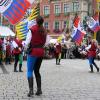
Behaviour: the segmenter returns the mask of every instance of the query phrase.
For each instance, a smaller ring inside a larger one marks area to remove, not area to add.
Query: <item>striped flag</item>
[[[2,15],[4,16],[8,19],[11,24],[15,24],[19,22],[23,17],[24,16],[26,11],[31,5],[34,1],[35,0],[0,0],[0,13],[4,14]]]
[[[99,18],[99,17],[96,13],[92,18],[91,16],[87,22],[88,26],[92,31],[97,32],[99,29],[100,31]]]
[[[17,34],[17,36],[20,40],[24,40],[26,37],[29,30],[29,28],[30,28],[34,25],[36,25],[36,18],[39,14],[39,10],[40,12],[39,7],[37,4],[37,6],[33,8],[31,13],[28,18],[22,21],[15,26]],[[36,14],[36,12],[37,12],[37,13]]]
[[[28,18],[29,21],[32,20],[36,19],[37,15],[38,17],[40,13],[40,8],[38,3],[32,10],[32,12]]]
[[[75,27],[74,28],[71,36],[73,41],[79,45],[80,45],[84,37],[84,36],[86,33],[87,32],[83,31],[82,30]]]
[[[78,27],[80,20],[80,18],[76,15],[74,19],[73,24],[75,27]]]
[[[24,40],[27,34],[29,29],[28,28],[28,22],[25,20],[21,22],[17,25],[16,26],[16,30],[18,39],[23,40]]]
[[[83,26],[82,26],[79,18],[77,18],[75,19],[73,25],[74,23],[73,30],[71,36],[73,41],[77,44],[80,45],[84,37],[84,36],[86,33],[83,28]]]
[[[41,15],[40,14],[40,10],[39,3],[32,9],[32,11],[28,18],[27,17],[28,23],[28,27],[31,28],[31,26],[32,26],[36,24],[36,20],[37,16]]]

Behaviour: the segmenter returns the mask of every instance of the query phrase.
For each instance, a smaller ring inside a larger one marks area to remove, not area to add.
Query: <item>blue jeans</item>
[[[33,77],[33,72],[36,66],[35,65],[36,62],[38,57],[33,56],[29,55],[27,57],[27,78]]]
[[[88,58],[89,62],[90,65],[94,64],[94,57],[90,57]]]

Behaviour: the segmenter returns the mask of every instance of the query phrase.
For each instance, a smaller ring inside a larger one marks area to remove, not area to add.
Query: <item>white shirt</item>
[[[89,46],[85,48],[87,51],[91,48],[91,45],[87,45]]]
[[[27,32],[26,40],[22,42],[23,46],[25,46],[25,48],[27,48],[31,41],[32,35],[31,31],[29,30],[28,34]]]
[[[14,48],[18,47],[18,45],[13,39],[12,44],[12,45]]]

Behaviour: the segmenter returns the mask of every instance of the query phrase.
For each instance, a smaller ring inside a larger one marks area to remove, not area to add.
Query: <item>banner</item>
[[[92,31],[97,32],[99,29],[100,31],[99,21],[94,19],[93,17],[90,17],[88,21],[87,22],[88,26]]]
[[[0,0],[0,13],[2,13],[4,17],[6,17],[9,21],[10,23],[14,25],[15,24],[19,22],[23,17],[24,16],[26,11],[31,5],[34,1],[35,0]]]
[[[80,45],[86,33],[84,30],[83,26],[80,21],[80,17],[79,19],[78,16],[74,19],[74,23],[72,24],[74,24],[73,29],[71,36],[73,41],[77,44]]]
[[[32,10],[32,11],[28,18],[29,22],[31,20],[33,20],[37,18],[38,15],[39,17],[40,11],[39,4],[37,4]]]
[[[25,20],[21,22],[17,25],[16,25],[15,29],[16,28],[17,35],[18,39],[22,40],[25,39],[26,36],[28,32],[28,22]]]
[[[27,19],[25,19],[19,23],[15,26],[17,34],[17,36],[20,40],[24,40],[26,37],[29,30],[29,28],[30,28],[34,25],[36,25],[36,18],[39,14],[40,8],[39,10],[39,6],[37,3],[37,6],[33,8],[31,13]]]

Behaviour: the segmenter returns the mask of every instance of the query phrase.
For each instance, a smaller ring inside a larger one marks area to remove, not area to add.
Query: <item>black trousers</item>
[[[19,59],[19,54],[17,55],[15,55],[15,60],[14,67],[14,71],[16,71],[17,66]]]
[[[37,89],[41,89],[41,80],[40,69],[43,58],[41,57],[42,58],[38,58],[35,64],[34,74],[35,74],[36,81],[37,85]]]
[[[17,55],[15,55],[15,65],[17,66],[19,59],[19,54]]]
[[[11,56],[8,56],[6,55],[5,63],[7,64],[8,62],[10,65],[11,61]]]

